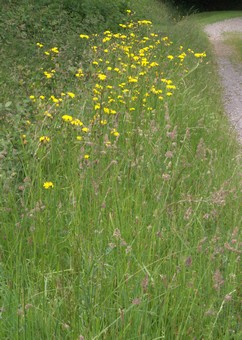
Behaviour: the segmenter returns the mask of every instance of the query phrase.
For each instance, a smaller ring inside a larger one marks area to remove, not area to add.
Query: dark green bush
[[[13,0],[9,0],[4,2],[4,3],[0,10],[3,13],[10,10],[17,13],[20,7],[22,12],[19,15],[19,21],[21,21],[29,27],[33,26],[36,21],[42,24],[44,30],[51,28],[52,32],[56,30],[58,25],[64,29],[66,24],[74,21],[74,26],[82,29],[82,31],[89,32],[98,32],[109,29],[111,30],[115,30],[119,29],[118,24],[124,22],[127,18],[128,0],[91,0],[25,0],[19,1]]]

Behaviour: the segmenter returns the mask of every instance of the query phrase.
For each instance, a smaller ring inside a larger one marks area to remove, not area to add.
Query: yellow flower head
[[[73,119],[73,117],[69,115],[63,115],[62,118],[65,122],[71,122]]]
[[[89,128],[85,127],[81,129],[83,130],[82,131],[86,133],[89,132]]]
[[[201,58],[206,57],[206,53],[204,52],[202,53],[194,53],[194,56],[197,58]]]
[[[44,114],[46,117],[53,118],[52,114],[47,111],[45,111]]]
[[[128,78],[128,82],[131,83],[137,83],[138,81],[138,77],[134,77],[130,76]]]
[[[83,39],[89,39],[89,36],[84,34],[80,34],[80,38]]]
[[[104,74],[100,73],[99,75],[98,73],[98,77],[100,80],[104,80],[108,77]]]
[[[40,142],[42,143],[46,143],[50,142],[50,138],[46,136],[41,136],[39,139]]]
[[[77,77],[84,77],[84,74],[82,69],[80,67],[75,75]]]
[[[82,126],[84,124],[78,119],[73,119],[71,122],[72,125],[78,126]]]
[[[147,20],[141,20],[143,21],[138,21],[138,24],[141,25],[152,25],[152,22]]]
[[[53,47],[51,50],[52,52],[58,54],[59,52],[59,51],[57,47]]]
[[[111,130],[111,134],[116,137],[119,137],[120,135],[120,134],[115,128]]]
[[[47,189],[54,188],[54,186],[53,182],[49,181],[50,182],[45,182],[43,185],[44,188]]]
[[[67,95],[72,98],[76,97],[75,96],[75,94],[71,92],[67,92]]]

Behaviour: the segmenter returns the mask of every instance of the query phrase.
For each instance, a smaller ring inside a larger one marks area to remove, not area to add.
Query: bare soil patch
[[[224,39],[224,32],[242,32],[242,18],[236,18],[219,22],[205,26],[205,32],[207,33],[210,40],[213,45],[214,50],[217,60],[218,69],[221,79],[223,85],[224,95],[224,102],[225,110],[231,122],[232,127],[237,133],[239,142],[242,144],[242,64],[237,63],[237,64],[231,62],[231,55],[233,52],[230,47],[225,44]]]

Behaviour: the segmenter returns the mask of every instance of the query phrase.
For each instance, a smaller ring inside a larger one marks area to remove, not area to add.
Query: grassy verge
[[[22,72],[14,87],[6,86],[2,105],[1,158],[1,268],[1,314],[0,333],[2,338],[30,339],[37,336],[41,339],[149,339],[240,338],[239,320],[239,226],[241,222],[241,187],[236,142],[228,129],[221,105],[220,89],[205,35],[189,21],[173,22],[166,19],[163,25],[151,26],[149,15],[136,21],[132,6],[118,32],[109,30],[96,34],[81,31],[69,34],[56,33],[50,40],[29,39],[28,45],[32,49],[16,65]],[[151,10],[166,18],[170,14],[153,3]],[[9,82],[6,73],[1,82]]]
[[[237,33],[227,33],[225,36],[224,42],[229,45],[232,48],[233,52],[233,56],[232,54],[233,61],[237,63],[241,63],[242,61],[242,41],[241,34]]]
[[[213,11],[211,12],[204,12],[195,14],[190,16],[190,18],[192,18],[198,23],[202,25],[212,24],[213,23],[224,20],[228,19],[237,18],[242,16],[242,11]]]

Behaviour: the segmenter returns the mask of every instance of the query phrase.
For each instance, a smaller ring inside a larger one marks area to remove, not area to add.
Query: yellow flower
[[[45,110],[44,115],[48,117],[53,118],[52,114],[50,114],[47,110],[46,112]]]
[[[84,159],[89,159],[90,157],[90,155],[89,154],[85,154],[84,157]]]
[[[99,75],[98,73],[98,77],[100,80],[104,80],[108,77],[104,74],[100,73]]]
[[[104,39],[102,40],[104,43],[111,40],[111,37],[104,37],[106,38],[102,38]]]
[[[53,47],[51,50],[52,52],[58,54],[59,52],[59,51],[57,47]]]
[[[65,122],[71,122],[73,119],[73,117],[69,115],[63,115],[62,118]]]
[[[184,52],[177,57],[181,60],[182,60],[186,57],[186,53]]]
[[[174,56],[170,55],[169,55],[166,57],[170,60],[173,60],[174,58]]]
[[[115,136],[115,137],[119,137],[120,135],[120,134],[115,128],[111,130],[111,134]]]
[[[110,109],[105,107],[104,107],[103,111],[104,109],[104,113],[109,114],[110,113]]]
[[[53,182],[49,181],[50,182],[44,182],[43,187],[46,189],[54,188],[54,186]]]
[[[141,25],[150,25],[153,23],[151,21],[145,20],[141,20],[143,21],[138,21],[138,24]]]
[[[49,79],[53,77],[53,72],[44,71],[44,75],[45,75],[47,79]]]
[[[41,136],[39,139],[39,141],[43,143],[47,143],[50,142],[50,138],[46,136]]]
[[[53,95],[49,98],[55,103],[59,103],[59,99],[58,99],[54,96]]]
[[[128,78],[129,83],[134,83],[138,82],[138,77],[134,77],[130,76]]]
[[[204,52],[202,53],[194,53],[194,56],[197,58],[201,58],[206,57],[206,53]]]
[[[159,64],[155,62],[151,62],[153,63],[150,63],[150,67],[160,66],[159,65]]]
[[[79,141],[80,141],[84,138],[82,136],[78,136],[75,138]]]
[[[84,124],[78,119],[73,119],[71,122],[72,125],[78,126],[82,126]]]
[[[106,141],[104,142],[105,146],[110,147],[111,146],[111,142],[110,141]]]
[[[45,96],[41,95],[39,98],[42,100],[46,99],[45,98]]]
[[[38,42],[38,43],[35,44],[40,48],[42,48],[44,45]]]
[[[81,129],[83,130],[82,131],[86,133],[89,132],[89,128],[85,127]]]
[[[166,88],[169,89],[176,89],[176,86],[174,85],[167,85]]]
[[[76,97],[75,96],[75,94],[71,92],[67,92],[67,95],[72,98]]]
[[[149,64],[150,63],[146,60],[148,59],[144,57],[143,59],[142,57],[141,64],[143,66],[145,66]]]
[[[89,36],[84,34],[80,34],[80,38],[85,39],[89,39]]]
[[[82,69],[78,69],[77,73],[74,75],[77,77],[84,77],[84,74]]]

